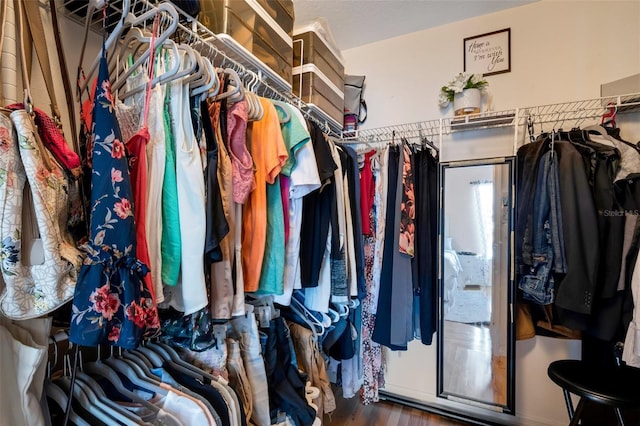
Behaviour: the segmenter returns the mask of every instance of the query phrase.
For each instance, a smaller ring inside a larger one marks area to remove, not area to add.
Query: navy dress
[[[69,341],[84,346],[96,346],[100,344],[109,344],[129,349],[136,348],[143,337],[151,337],[159,333],[159,320],[155,302],[143,279],[149,268],[136,258],[136,238],[133,208],[133,197],[126,153],[115,115],[106,59],[104,55],[101,60],[93,104],[92,161],[90,227],[90,239],[86,248],[88,255],[81,269],[74,296]]]

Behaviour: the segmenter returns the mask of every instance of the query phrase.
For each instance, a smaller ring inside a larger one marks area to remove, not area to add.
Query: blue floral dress
[[[159,333],[159,320],[156,305],[143,279],[149,268],[136,258],[136,237],[133,208],[133,197],[126,153],[116,118],[108,73],[107,59],[103,55],[100,65],[93,107],[91,202],[90,220],[91,226],[90,240],[87,246],[88,255],[81,269],[74,296],[70,332],[70,341],[79,345],[94,346],[101,344],[111,344],[128,349],[137,348],[142,338],[154,336]]]

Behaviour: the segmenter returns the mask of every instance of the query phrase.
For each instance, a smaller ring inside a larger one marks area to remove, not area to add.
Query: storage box
[[[344,95],[342,91],[337,87],[313,64],[308,64],[299,67],[295,67],[293,71],[294,75],[293,80],[293,93],[300,98],[307,104],[312,104],[334,120],[336,125],[341,129],[343,123]]]
[[[225,33],[229,35],[241,45],[288,82],[292,83],[292,65],[293,61],[292,38],[255,0],[202,0],[201,5],[201,12],[197,19],[215,34]]]
[[[293,39],[293,66],[296,67],[309,64],[313,64],[336,86],[343,90],[344,80],[344,66],[339,58],[338,54],[314,31],[305,31],[294,34]]]
[[[292,0],[256,0],[257,2],[291,38],[292,36],[294,21],[294,6]]]

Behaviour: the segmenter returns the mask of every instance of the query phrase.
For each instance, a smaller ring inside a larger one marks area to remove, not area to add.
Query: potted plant
[[[483,93],[488,85],[488,83],[480,74],[463,73],[459,73],[454,79],[441,88],[439,99],[439,103],[442,108],[446,107],[453,101],[455,115],[461,115],[479,113]]]

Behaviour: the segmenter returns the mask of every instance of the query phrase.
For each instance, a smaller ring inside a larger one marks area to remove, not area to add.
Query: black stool
[[[598,403],[613,407],[619,425],[624,426],[624,420],[621,412],[621,408],[632,408],[637,409],[640,405],[640,369],[627,366],[612,367],[610,368],[594,367],[582,361],[576,360],[559,360],[551,363],[548,368],[548,375],[552,381],[562,387],[570,420],[570,426],[577,425],[581,417],[585,404],[585,399]],[[575,411],[570,397],[570,392],[581,398]]]

